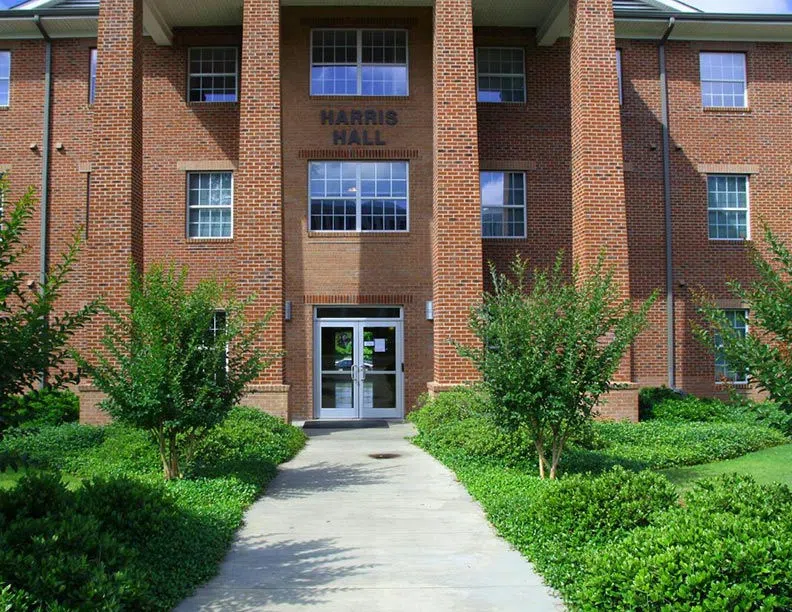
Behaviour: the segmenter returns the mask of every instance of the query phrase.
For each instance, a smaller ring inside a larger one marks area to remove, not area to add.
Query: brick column
[[[428,385],[432,392],[479,377],[470,362],[459,357],[450,340],[471,344],[477,342],[468,327],[470,308],[480,302],[482,290],[482,256],[475,70],[471,0],[436,0],[434,11],[433,72],[433,132],[434,142],[432,264],[433,268],[434,336],[433,382]]]
[[[241,296],[257,295],[249,310],[249,317],[261,318],[271,309],[275,311],[261,342],[263,348],[281,351],[283,346],[283,293],[282,185],[280,62],[280,8],[278,0],[245,0],[243,7],[243,34],[241,58],[240,136],[238,169],[235,176],[234,229],[239,268],[237,288]],[[265,371],[244,402],[286,417],[288,389],[284,384],[282,360],[278,360]]]
[[[92,163],[90,207],[84,256],[88,282],[87,292],[91,297],[102,296],[108,305],[116,309],[124,308],[128,294],[130,261],[142,268],[143,258],[142,137],[142,0],[102,0],[98,20],[98,57],[96,91],[93,119],[93,159]],[[81,402],[81,421],[86,422],[104,422],[109,418],[95,407],[101,395],[86,382],[80,386]],[[105,320],[98,316],[84,332],[80,349],[97,348]]]
[[[629,295],[629,274],[627,224],[623,169],[623,155],[616,61],[614,18],[611,0],[571,0],[569,4],[570,18],[571,135],[573,236],[572,241],[573,260],[585,267],[595,262],[601,250],[605,248],[608,264],[615,266],[615,277],[622,287],[624,297]],[[637,418],[637,390],[630,390],[611,393],[601,411],[604,416],[619,418]],[[617,382],[631,382],[631,357],[628,352],[616,375]]]

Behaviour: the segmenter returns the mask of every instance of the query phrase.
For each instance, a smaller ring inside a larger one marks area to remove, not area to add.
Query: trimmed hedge
[[[510,463],[500,452],[486,457],[472,452],[448,432],[463,433],[459,421],[468,421],[473,429],[481,416],[470,408],[469,395],[455,395],[469,402],[464,412],[449,404],[453,398],[438,396],[412,417],[420,432],[414,441],[454,470],[458,478],[481,504],[498,532],[530,559],[548,584],[559,591],[571,608],[584,610],[731,609],[792,610],[792,492],[786,486],[760,486],[748,477],[728,476],[698,483],[680,504],[674,487],[665,477],[651,471],[630,471],[612,464],[620,462],[636,470],[643,466],[711,460],[786,441],[779,431],[745,423],[723,422],[697,422],[595,423],[594,443],[579,440],[569,456],[578,469],[595,465],[603,474],[570,474],[557,481],[540,481],[532,465]],[[603,439],[607,448],[600,450],[583,449],[598,444]]]
[[[15,488],[0,492],[0,609],[28,609],[169,610],[197,586],[213,576],[242,520],[244,510],[260,495],[279,464],[296,454],[306,441],[303,432],[255,409],[235,408],[226,420],[203,442],[206,455],[192,466],[192,478],[164,483],[156,450],[145,433],[117,425],[99,428],[70,425],[42,430],[36,434],[13,436],[0,443],[24,451],[42,467],[59,468],[84,478],[82,486],[72,492],[54,475],[33,474],[23,477]],[[82,446],[78,452],[71,452],[69,441]]]
[[[0,432],[15,427],[38,427],[48,425],[59,425],[64,423],[75,422],[79,420],[79,399],[74,393],[68,390],[56,390],[47,388],[47,389],[32,391],[24,395],[8,398],[0,409]]]
[[[676,609],[725,610],[792,610],[792,490],[783,486],[759,486],[748,477],[732,475],[699,483],[687,496],[685,507],[668,513],[648,527],[637,530],[621,541],[589,558],[586,575],[575,595],[576,602],[583,609],[622,609],[639,610]]]

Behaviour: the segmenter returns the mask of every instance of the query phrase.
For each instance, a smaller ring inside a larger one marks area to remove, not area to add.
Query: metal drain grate
[[[368,455],[370,457],[376,459],[391,459],[400,457],[400,454],[396,453],[373,453]]]

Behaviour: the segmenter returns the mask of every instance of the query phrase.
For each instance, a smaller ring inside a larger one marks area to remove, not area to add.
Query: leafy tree
[[[45,372],[48,386],[58,387],[75,379],[73,370],[67,369],[66,362],[69,355],[67,345],[73,334],[85,325],[98,308],[98,301],[92,301],[77,311],[54,315],[54,308],[75,265],[81,240],[76,236],[58,262],[51,267],[43,285],[35,281],[22,267],[22,258],[31,248],[23,242],[26,226],[32,217],[35,204],[32,187],[8,210],[0,223],[0,420],[10,398],[31,388]],[[0,179],[0,199],[7,194],[7,183]]]
[[[526,263],[517,256],[511,266],[511,276],[497,273],[492,267],[493,292],[484,294],[483,304],[472,313],[470,326],[481,342],[481,347],[459,347],[460,353],[472,359],[493,399],[493,416],[500,426],[512,431],[524,428],[534,442],[539,459],[539,476],[555,478],[564,447],[569,438],[582,430],[592,419],[601,396],[615,387],[611,380],[628,348],[646,324],[646,314],[654,300],[654,296],[637,307],[628,299],[621,299],[612,269],[605,269],[603,255],[584,275],[576,265],[569,276],[564,272],[563,254],[559,254],[553,268],[533,271],[532,286],[528,288]]]
[[[752,247],[750,259],[756,272],[756,279],[747,285],[734,281],[727,283],[729,291],[749,309],[750,333],[743,335],[733,328],[723,310],[715,305],[711,297],[700,292],[696,295],[698,309],[704,323],[694,325],[694,335],[714,352],[723,355],[731,367],[738,371],[747,372],[750,381],[763,390],[788,414],[792,415],[792,251],[765,225],[764,236],[769,249],[769,256],[765,257],[756,247]]]
[[[108,396],[103,406],[115,420],[149,431],[157,444],[166,480],[182,476],[182,464],[191,462],[200,440],[225,418],[232,407],[240,401],[246,387],[277,355],[256,348],[255,344],[271,315],[250,324],[246,323],[244,309],[250,301],[232,299],[229,285],[215,280],[201,280],[192,290],[187,287],[188,270],[155,263],[145,275],[132,268],[128,306],[123,312],[106,309],[111,321],[105,328],[101,349],[93,352],[90,359],[77,355],[78,363],[92,379],[95,385]]]

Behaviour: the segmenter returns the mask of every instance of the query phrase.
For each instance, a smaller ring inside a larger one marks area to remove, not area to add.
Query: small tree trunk
[[[540,478],[543,479],[545,478],[545,464],[543,440],[540,437],[535,440],[535,445],[537,452],[539,460],[539,468]]]
[[[164,432],[161,427],[155,431],[155,436],[157,440],[160,457],[163,469],[163,475],[166,480],[170,480],[170,464],[168,454],[168,449],[166,448],[166,444]]]
[[[558,465],[560,461],[560,457],[562,453],[565,441],[565,437],[563,434],[558,436],[553,440],[552,451],[552,460],[550,472],[550,479],[556,479]]]
[[[178,458],[177,439],[176,432],[169,433],[169,448],[168,467],[166,477],[168,480],[181,477]]]

